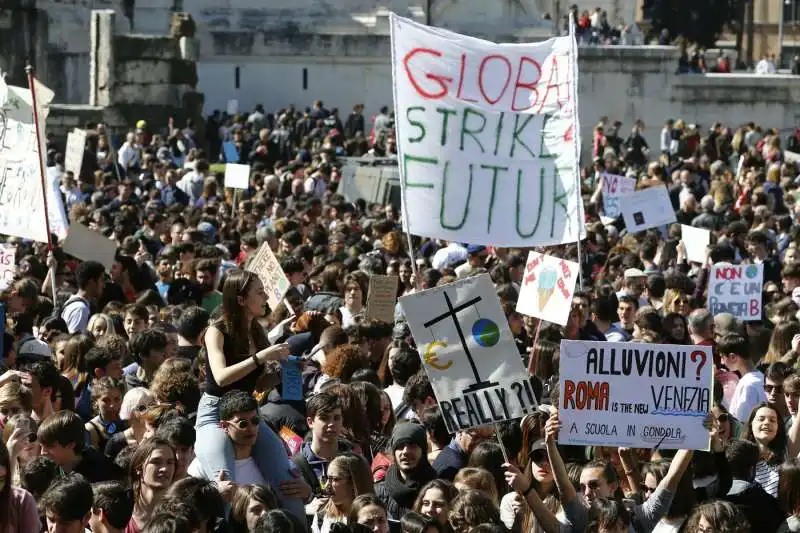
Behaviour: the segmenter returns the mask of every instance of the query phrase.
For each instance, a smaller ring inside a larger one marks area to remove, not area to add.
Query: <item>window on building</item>
[[[800,23],[800,0],[783,0],[784,19],[784,23]]]

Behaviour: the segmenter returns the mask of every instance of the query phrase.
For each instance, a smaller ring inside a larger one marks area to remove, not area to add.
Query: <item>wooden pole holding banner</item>
[[[576,216],[578,225],[577,234],[578,274],[578,284],[579,290],[583,285],[583,264],[582,260],[580,227],[584,222],[582,215],[581,175],[580,174],[580,130],[578,100],[578,49],[577,38],[575,29],[576,21],[573,14],[569,15],[569,31],[571,43],[572,71],[573,131],[573,142],[575,163],[574,168],[576,183],[576,198],[577,202],[576,206],[577,214]]]
[[[44,159],[45,155],[42,146],[35,86],[35,76],[33,67],[30,64],[25,67],[32,99],[33,116],[36,135],[36,142],[41,183],[44,209],[45,224],[48,248],[49,253],[53,253],[53,246],[49,218],[47,191],[46,173]],[[53,269],[51,272],[51,282],[53,301],[54,305],[57,305],[56,290],[56,273]]]
[[[410,222],[407,208],[406,179],[405,172],[403,172],[403,167],[398,160],[398,165],[401,182],[401,214],[408,244],[408,253],[410,257],[412,273],[415,281],[415,286],[417,290],[421,289],[421,282],[414,254],[413,243],[412,237],[410,233]],[[400,116],[397,107],[398,98],[397,89],[397,84],[393,79],[393,94],[395,113],[396,118]],[[394,21],[390,16],[390,41],[394,44]],[[395,71],[396,60],[394,46],[391,46],[391,57],[393,72]],[[395,121],[395,136],[397,137],[399,126],[399,121]]]
[[[495,423],[495,435],[498,443],[501,449],[505,463],[509,463],[511,462],[508,455],[507,451],[500,435],[500,427],[498,423]]]

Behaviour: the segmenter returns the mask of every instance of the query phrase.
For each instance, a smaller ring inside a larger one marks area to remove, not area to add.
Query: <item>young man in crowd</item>
[[[617,314],[620,321],[614,325],[616,326],[627,334],[632,337],[633,333],[635,316],[639,306],[636,298],[628,294],[619,294],[618,292],[617,297],[618,301]]]
[[[80,474],[90,482],[97,482],[123,479],[122,469],[108,459],[104,455],[93,448],[86,446],[84,423],[76,413],[69,411],[58,411],[43,421],[39,427],[37,435],[41,448],[42,455],[49,457],[65,472],[73,472]]]
[[[89,519],[89,527],[92,533],[123,533],[130,521],[133,511],[134,503],[129,490],[122,483],[115,481],[96,483],[92,485],[93,501],[91,508],[91,515]]]
[[[202,336],[208,326],[210,315],[206,310],[198,306],[192,306],[185,309],[177,320],[176,325],[178,336],[177,345],[178,343],[177,353],[179,357],[184,357],[194,361],[197,357],[203,342]]]
[[[745,338],[731,333],[718,341],[718,347],[722,363],[728,370],[739,373],[740,377],[730,403],[729,412],[738,420],[745,422],[749,419],[750,413],[759,403],[767,401],[764,385],[764,375],[756,369],[750,357],[749,344]]]
[[[324,391],[314,395],[308,399],[306,406],[307,422],[311,435],[311,442],[304,442],[299,452],[291,459],[298,467],[306,482],[312,489],[315,497],[322,497],[324,493],[324,488],[321,482],[324,478],[329,464],[337,456],[350,450],[350,446],[340,438],[343,430],[341,401],[338,397]]]
[[[86,529],[89,524],[92,515],[93,495],[91,484],[82,476],[74,473],[69,473],[55,480],[42,497],[39,503],[45,517],[48,532],[59,533],[82,533],[86,532],[93,533]]]
[[[131,354],[136,362],[125,368],[125,380],[128,388],[139,387],[148,387],[156,371],[165,358],[164,352],[167,346],[167,339],[165,333],[152,329],[135,334],[129,344]]]
[[[147,327],[149,316],[149,314],[146,307],[138,304],[131,304],[125,307],[123,315],[123,326],[126,334],[129,340],[133,338],[138,333],[144,331]]]
[[[28,365],[24,365],[19,369],[22,373],[21,378],[23,384],[27,386],[31,394],[33,412],[30,414],[34,419],[41,422],[54,413],[53,404],[54,398],[59,389],[60,374],[52,361],[39,361]]]
[[[436,472],[437,477],[451,481],[459,471],[467,465],[471,453],[480,443],[490,440],[494,438],[494,426],[479,426],[463,431],[458,431],[451,441],[440,453],[436,458],[432,466]]]
[[[88,322],[91,315],[91,302],[100,298],[103,293],[105,281],[105,267],[100,263],[93,261],[86,261],[79,264],[76,272],[77,292],[67,300],[61,310],[60,316],[66,322],[69,333],[85,332],[88,326]]]
[[[760,453],[758,445],[750,441],[735,439],[729,442],[725,450],[725,455],[732,482],[728,493],[722,498],[733,504],[742,511],[750,525],[752,531],[777,531],[782,521],[783,514],[779,502],[755,482],[756,465],[760,460]]]
[[[218,264],[215,260],[207,259],[203,259],[195,262],[195,280],[201,288],[203,294],[201,307],[209,313],[213,313],[222,302],[222,293],[216,290],[218,268]]]

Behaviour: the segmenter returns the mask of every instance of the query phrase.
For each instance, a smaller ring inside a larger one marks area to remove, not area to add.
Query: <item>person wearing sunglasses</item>
[[[256,484],[254,485],[269,485],[253,459],[253,449],[259,437],[259,425],[261,421],[258,411],[258,403],[252,395],[242,391],[232,391],[227,393],[220,399],[219,406],[220,426],[232,445],[235,458],[235,471],[231,474],[237,485]],[[196,457],[190,465],[187,472],[192,477],[210,480],[215,480],[220,474],[205,470],[203,465]]]
[[[289,346],[285,344],[269,345],[266,333],[258,322],[265,314],[267,307],[267,295],[258,276],[248,271],[234,270],[227,273],[222,290],[222,316],[207,329],[204,338],[209,370],[206,375],[206,388],[198,407],[196,427],[197,435],[195,451],[203,471],[208,473],[211,479],[226,478],[238,484],[243,482],[236,478],[236,454],[230,434],[240,429],[238,424],[247,425],[247,417],[239,417],[230,424],[226,424],[220,417],[221,398],[228,392],[239,391],[252,395],[265,370],[265,363],[286,361],[289,355]],[[305,486],[296,469],[287,456],[285,447],[280,437],[262,422],[249,419],[251,428],[242,430],[242,439],[257,428],[258,439],[254,441],[251,454],[260,473],[269,485],[278,488],[282,506],[300,519],[306,519],[301,488],[292,486],[298,480]],[[283,483],[287,483],[293,488],[280,491]]]

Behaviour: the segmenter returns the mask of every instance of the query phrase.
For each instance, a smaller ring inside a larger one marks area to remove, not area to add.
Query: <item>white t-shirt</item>
[[[764,375],[756,369],[742,376],[736,386],[736,388],[730,402],[730,413],[739,421],[746,423],[754,407],[762,402],[766,402],[767,398],[764,389]]]
[[[250,457],[245,459],[235,460],[235,466],[234,479],[237,485],[254,484],[267,485],[266,481],[255,463],[254,458]],[[187,472],[189,476],[200,479],[212,479],[203,469],[198,458],[195,458],[189,466]]]
[[[88,327],[88,323],[91,315],[89,307],[83,299],[72,298],[64,307],[62,311],[61,317],[66,323],[70,334],[85,332]]]

